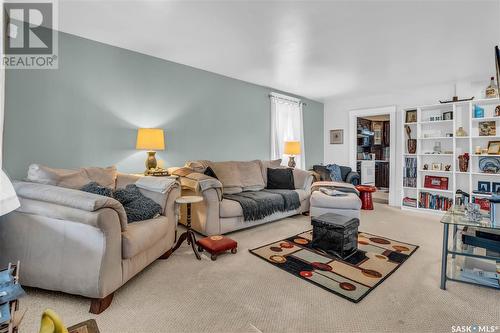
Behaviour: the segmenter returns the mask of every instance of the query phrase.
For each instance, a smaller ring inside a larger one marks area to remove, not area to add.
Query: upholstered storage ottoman
[[[311,224],[313,225],[313,238],[311,246],[341,258],[347,258],[357,250],[357,236],[359,223],[359,219],[344,216],[332,213],[328,213],[312,218]]]
[[[237,242],[232,239],[231,238],[219,235],[214,235],[216,236],[211,236],[203,238],[197,241],[198,249],[201,253],[204,249],[211,254],[211,259],[215,261],[218,255],[229,250],[234,254],[237,253]]]
[[[362,203],[357,194],[353,193],[345,193],[348,195],[340,196],[330,196],[318,190],[312,193],[310,199],[310,215],[314,217],[327,213],[333,213],[360,219],[360,211]]]

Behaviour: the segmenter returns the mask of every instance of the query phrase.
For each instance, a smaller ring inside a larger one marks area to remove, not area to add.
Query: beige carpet
[[[375,211],[363,212],[360,230],[419,245],[420,249],[390,277],[359,303],[355,304],[295,277],[268,264],[250,254],[247,250],[297,233],[310,228],[309,218],[300,216],[232,234],[239,243],[239,253],[220,256],[215,263],[205,256],[198,262],[185,244],[169,260],[156,262],[118,291],[110,308],[97,317],[88,313],[89,301],[83,298],[51,292],[30,289],[20,305],[28,310],[21,332],[37,332],[40,313],[48,306],[60,313],[68,325],[95,317],[102,333],[153,332],[452,332],[451,325],[500,325],[500,293],[494,290],[450,282],[447,291],[439,290],[439,281],[442,229],[437,216],[405,212],[385,205],[375,204]]]

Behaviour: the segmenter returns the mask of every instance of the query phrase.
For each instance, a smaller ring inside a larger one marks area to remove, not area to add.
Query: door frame
[[[389,106],[349,110],[349,159],[350,165],[353,170],[356,170],[357,154],[357,118],[360,117],[389,114],[390,120],[390,144],[389,173],[389,206],[396,206],[398,201],[396,197],[397,193],[396,168],[396,128],[397,108],[394,104]]]

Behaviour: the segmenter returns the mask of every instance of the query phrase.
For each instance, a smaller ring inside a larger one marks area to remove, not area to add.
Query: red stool
[[[373,206],[372,193],[376,191],[376,187],[367,185],[359,185],[354,187],[360,192],[360,198],[362,202],[362,206],[361,209],[366,210],[374,210]]]
[[[222,253],[229,250],[234,254],[237,252],[237,242],[228,237],[218,235],[206,237],[197,241],[198,249],[201,253],[204,249],[211,254],[211,259],[215,261],[217,258],[218,254]]]

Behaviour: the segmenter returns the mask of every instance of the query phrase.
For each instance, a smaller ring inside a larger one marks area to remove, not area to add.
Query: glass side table
[[[466,258],[486,259],[491,260],[489,268],[493,265],[493,274],[499,274],[500,268],[500,257],[497,255],[492,255],[486,252],[484,248],[463,244],[460,235],[466,229],[473,229],[486,231],[493,229],[500,231],[500,225],[491,222],[488,215],[483,215],[481,220],[477,222],[471,221],[465,216],[465,212],[462,207],[454,206],[442,217],[441,222],[443,225],[443,242],[442,253],[441,280],[440,289],[446,290],[446,281],[452,281],[465,283],[487,287],[496,289],[500,289],[500,286],[497,278],[496,283],[492,283],[490,278],[486,284],[486,279],[471,278],[470,273],[470,267],[465,267]],[[451,248],[449,243],[450,226],[452,226]],[[448,267],[448,261],[450,255],[451,259],[450,267]],[[479,277],[482,273],[477,273]],[[496,261],[496,265],[492,262]]]

